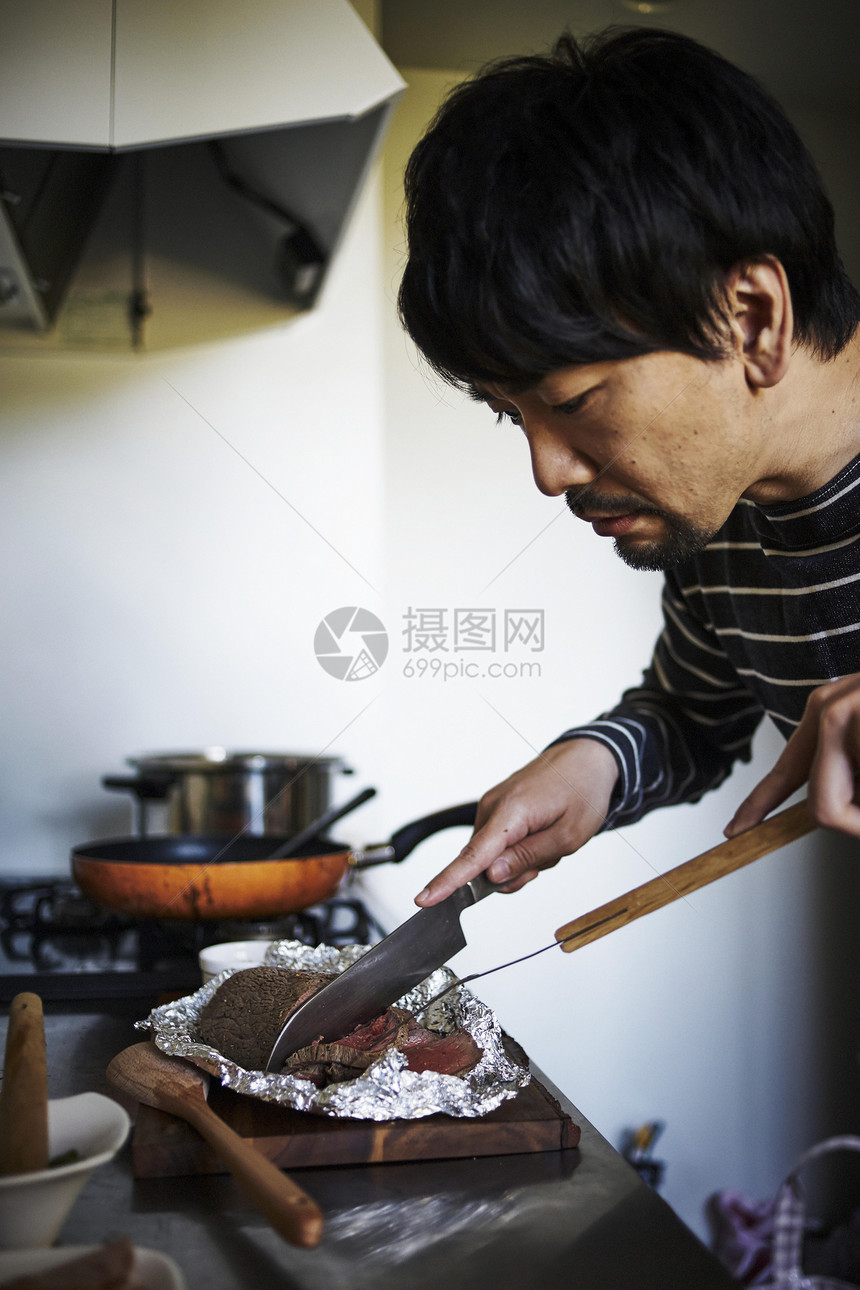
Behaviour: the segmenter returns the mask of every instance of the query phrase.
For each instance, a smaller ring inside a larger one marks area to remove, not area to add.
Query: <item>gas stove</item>
[[[2,876],[0,880],[0,1004],[7,1004],[22,990],[38,993],[46,1005],[104,1008],[113,1000],[155,1000],[161,994],[190,993],[202,984],[197,954],[204,947],[226,941],[292,939],[311,945],[325,943],[338,946],[373,943],[385,933],[361,899],[339,896],[311,908],[263,922],[241,920],[199,923],[170,920],[138,919],[110,912],[89,900],[69,877],[41,878]]]

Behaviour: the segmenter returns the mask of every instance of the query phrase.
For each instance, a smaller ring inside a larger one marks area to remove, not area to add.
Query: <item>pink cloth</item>
[[[799,1175],[808,1164],[822,1156],[838,1151],[860,1152],[860,1138],[843,1135],[819,1143],[803,1155],[783,1182],[773,1200],[756,1202],[738,1193],[726,1191],[716,1193],[709,1199],[708,1212],[712,1224],[714,1253],[743,1286],[758,1287],[768,1290],[854,1290],[859,1281],[840,1279],[830,1270],[835,1267],[844,1275],[847,1270],[853,1277],[860,1229],[856,1221],[831,1235],[818,1252],[828,1271],[804,1272],[801,1266],[807,1229],[806,1201]]]
[[[710,1198],[709,1213],[713,1231],[713,1249],[718,1258],[743,1286],[760,1286],[766,1284],[771,1268],[774,1225],[774,1201],[755,1201],[737,1192],[723,1190]]]

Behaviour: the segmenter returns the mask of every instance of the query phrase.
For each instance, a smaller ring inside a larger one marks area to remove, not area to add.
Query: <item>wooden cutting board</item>
[[[533,1075],[529,1086],[486,1116],[472,1118],[435,1115],[418,1120],[367,1121],[338,1120],[296,1111],[232,1092],[213,1081],[208,1103],[234,1130],[282,1168],[315,1167],[350,1164],[395,1162],[550,1151],[577,1147],[581,1131]],[[131,1139],[134,1176],[141,1178],[227,1172],[220,1159],[188,1124],[166,1113],[140,1105]],[[506,1045],[514,1059],[527,1067],[529,1058],[506,1036]]]

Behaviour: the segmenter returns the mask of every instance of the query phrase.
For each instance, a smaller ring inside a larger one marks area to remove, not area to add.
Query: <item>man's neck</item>
[[[762,430],[772,444],[772,451],[766,451],[765,458],[770,467],[745,494],[750,500],[765,504],[793,500],[808,495],[824,485],[860,453],[860,337],[859,333],[834,359],[822,362],[803,347],[795,351],[786,374],[777,386],[763,392]]]

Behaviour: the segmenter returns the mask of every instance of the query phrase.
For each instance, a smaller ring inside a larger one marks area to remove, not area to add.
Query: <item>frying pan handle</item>
[[[447,808],[423,817],[400,828],[392,835],[389,843],[352,852],[351,865],[356,868],[364,868],[383,863],[401,863],[422,841],[450,827],[474,827],[478,802],[470,802]]]

